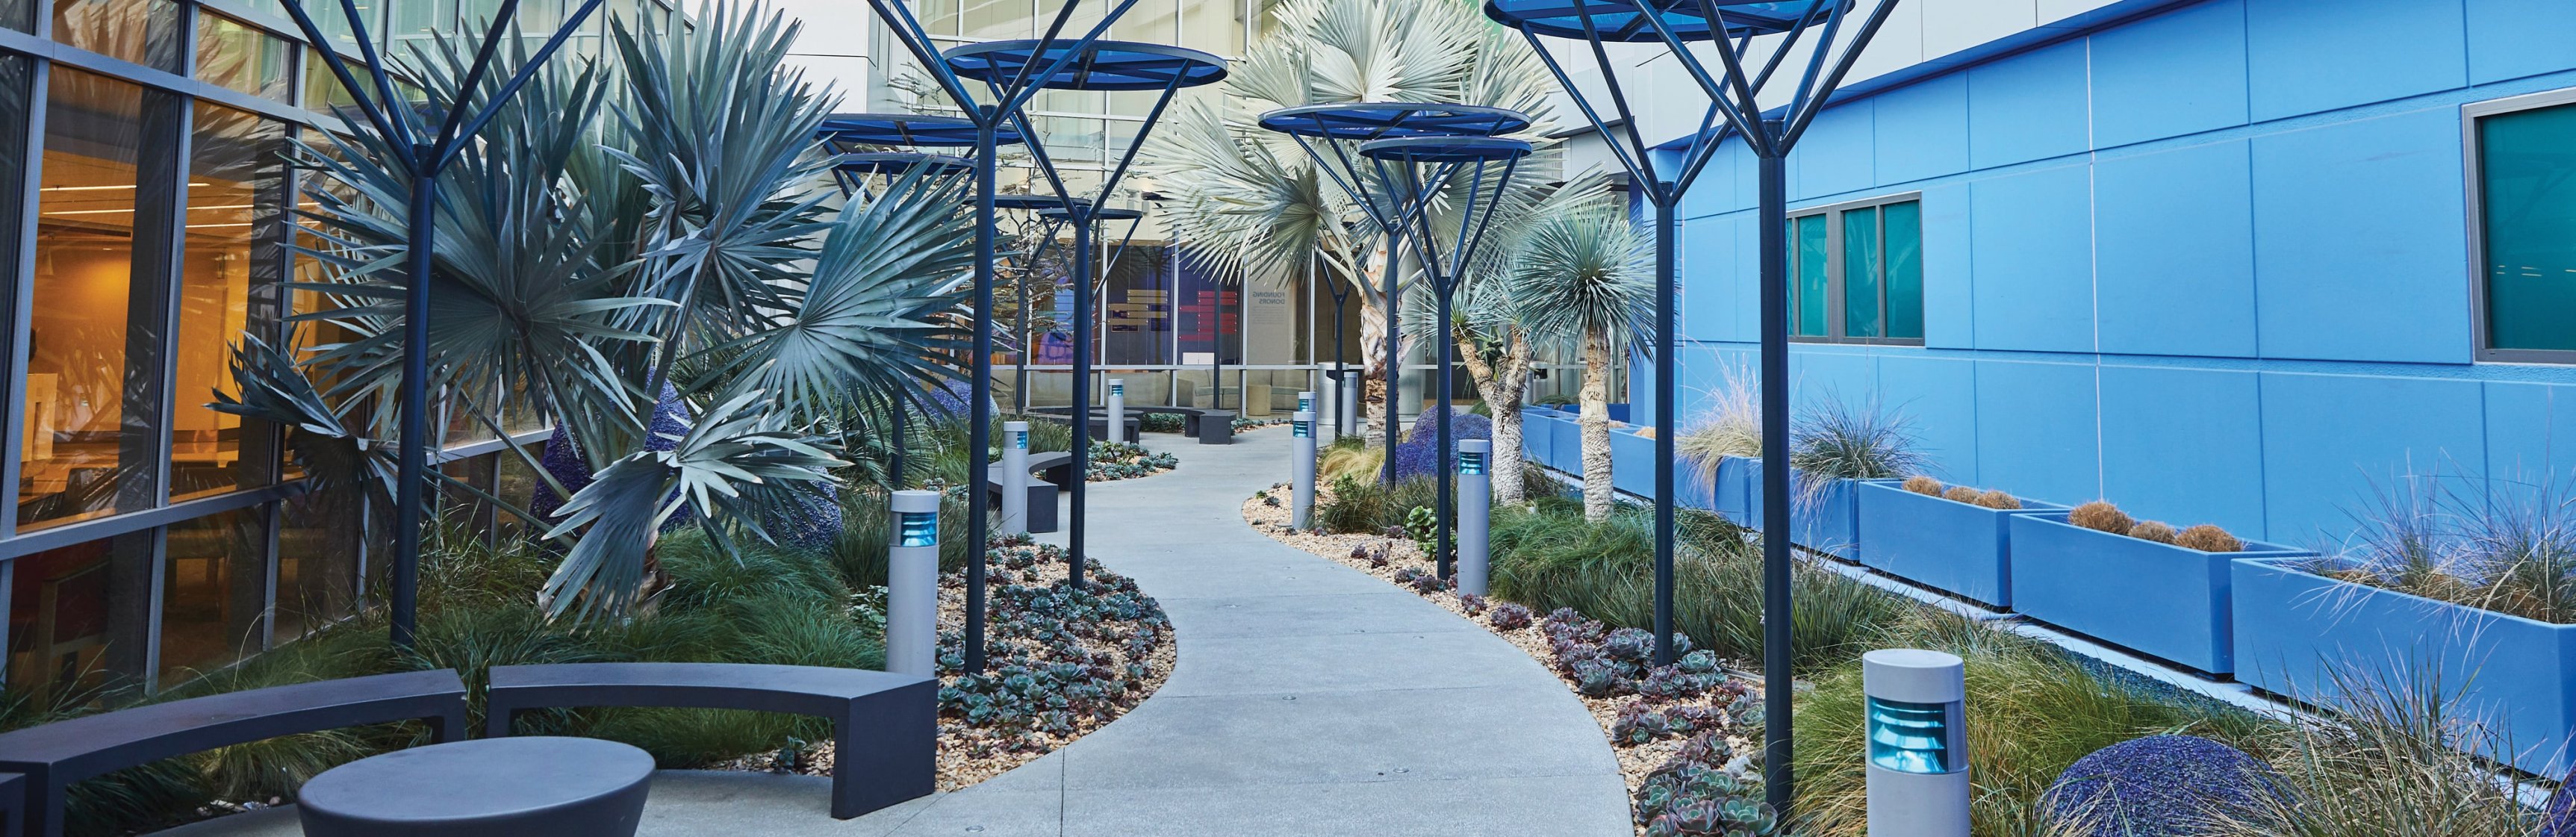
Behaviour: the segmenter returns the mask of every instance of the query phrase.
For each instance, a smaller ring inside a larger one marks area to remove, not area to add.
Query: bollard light
[[[1964,712],[1964,663],[1956,654],[1917,649],[1881,649],[1863,655],[1866,738],[1868,832],[1875,837],[1968,837],[1970,784]]]
[[[1106,423],[1104,438],[1115,441],[1130,441],[1124,437],[1124,417],[1125,395],[1123,379],[1107,379],[1108,393],[1106,397]]]
[[[1456,578],[1459,594],[1487,595],[1489,580],[1489,526],[1492,494],[1488,469],[1491,441],[1478,439],[1467,439],[1458,441],[1457,468],[1457,561]]]
[[[1360,429],[1358,415],[1361,399],[1362,375],[1346,372],[1341,383],[1343,388],[1340,420],[1341,424],[1348,432],[1357,433]]]
[[[1012,421],[1004,423],[1000,483],[1002,496],[1001,505],[1001,532],[1007,535],[1028,533],[1029,431],[1027,421]]]
[[[1292,415],[1292,468],[1294,483],[1291,527],[1300,530],[1309,529],[1315,492],[1317,447],[1315,434],[1316,414],[1310,410],[1301,409]]]
[[[1327,413],[1320,407],[1319,392],[1310,390],[1298,392],[1298,412],[1312,413],[1319,417]],[[1331,435],[1328,425],[1319,419],[1310,435],[1317,439],[1318,446],[1329,443]]]
[[[892,516],[886,603],[885,652],[887,671],[928,677],[936,674],[936,630],[938,606],[939,514],[941,494],[931,490],[906,490],[893,492],[889,504]]]

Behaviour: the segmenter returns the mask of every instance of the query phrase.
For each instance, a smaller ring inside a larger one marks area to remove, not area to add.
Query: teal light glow
[[[1313,436],[1312,428],[1314,423],[1310,421],[1299,421],[1293,423],[1294,436],[1298,438],[1307,438]]]
[[[1939,774],[1951,772],[1952,757],[1950,752],[1947,705],[1893,701],[1872,697],[1868,699],[1868,757],[1872,763],[1887,770],[1916,774]]]
[[[1124,396],[1124,387],[1123,383],[1112,383],[1109,387],[1109,392],[1111,395]]]
[[[938,543],[938,515],[934,512],[902,512],[898,514],[899,547],[936,547]]]
[[[1029,446],[1029,435],[1027,431],[1014,431],[1012,434],[1012,447],[1016,449],[1026,450]]]
[[[1462,475],[1481,475],[1486,473],[1485,453],[1469,451],[1461,451],[1458,455],[1458,473]]]

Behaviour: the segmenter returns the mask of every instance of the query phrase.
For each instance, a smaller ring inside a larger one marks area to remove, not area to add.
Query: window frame
[[[2463,104],[2461,110],[2465,199],[2465,230],[2469,257],[2467,261],[2469,304],[2472,321],[2472,345],[2474,362],[2576,365],[2576,350],[2495,348],[2489,306],[2487,254],[2488,246],[2483,209],[2485,168],[2479,133],[2480,122],[2485,118],[2576,104],[2576,87],[2571,87]]]
[[[1922,192],[1909,191],[1789,210],[1784,234],[1791,238],[1783,243],[1787,250],[1789,315],[1793,326],[1799,315],[1796,287],[1797,254],[1794,239],[1797,222],[1804,218],[1826,216],[1826,335],[1789,335],[1790,342],[1810,343],[1924,347],[1923,337],[1855,337],[1847,335],[1846,264],[1843,213],[1856,210],[1875,209],[1882,268],[1886,266],[1886,206],[1911,202],[1921,205]],[[1882,275],[1878,283],[1880,329],[1884,331],[1889,318],[1887,283]],[[1918,228],[1917,242],[1923,238]]]

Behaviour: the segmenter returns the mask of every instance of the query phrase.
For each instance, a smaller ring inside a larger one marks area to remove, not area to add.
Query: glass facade
[[[1790,288],[1790,335],[1808,341],[1919,344],[1923,336],[1921,213],[1919,200],[1909,196],[1833,207],[1789,218]]]
[[[2576,325],[2568,315],[2576,309],[2576,186],[2568,182],[2576,169],[2576,103],[2485,116],[2476,121],[2488,349],[2576,351]]]
[[[221,12],[185,0],[0,0],[0,25],[68,46],[29,56],[0,48],[0,278],[11,290],[0,298],[0,392],[8,399],[0,475],[15,476],[18,500],[0,520],[1,685],[40,700],[104,698],[164,688],[355,614],[371,577],[368,556],[383,540],[356,496],[307,494],[284,463],[285,431],[205,407],[231,388],[230,352],[245,334],[277,342],[288,334],[286,279],[315,270],[289,248],[297,173],[286,162],[294,136],[314,143],[341,124],[326,111],[349,100],[274,1],[225,5]],[[396,31],[395,48],[491,13],[491,2],[359,2],[370,31]],[[442,468],[507,497],[525,497],[535,480],[523,463],[498,463],[489,429],[458,427]],[[490,504],[450,496],[450,520],[490,526]],[[548,27],[571,6],[529,6],[522,28]],[[605,8],[628,19],[649,12],[667,25],[667,9],[621,0]],[[509,416],[509,431],[543,434],[545,417],[523,410]],[[606,16],[592,21],[574,49],[597,54]],[[331,33],[348,30],[336,7],[316,6],[315,21]],[[305,343],[332,337],[319,325],[301,326]]]

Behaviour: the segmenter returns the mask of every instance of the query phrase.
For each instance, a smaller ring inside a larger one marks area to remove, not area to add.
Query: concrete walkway
[[[1601,730],[1558,680],[1517,648],[1425,600],[1342,565],[1274,542],[1242,522],[1239,504],[1254,490],[1287,477],[1288,430],[1283,427],[1250,432],[1223,448],[1157,434],[1147,440],[1180,456],[1176,472],[1092,486],[1088,553],[1135,580],[1167,608],[1179,643],[1178,666],[1164,688],[1124,717],[1061,750],[985,783],[839,823],[824,816],[826,779],[676,771],[658,775],[642,833],[648,835],[833,835],[1136,836],[1505,835],[1622,837],[1631,833],[1624,782]],[[291,811],[228,817],[170,833],[196,835],[294,835]]]

